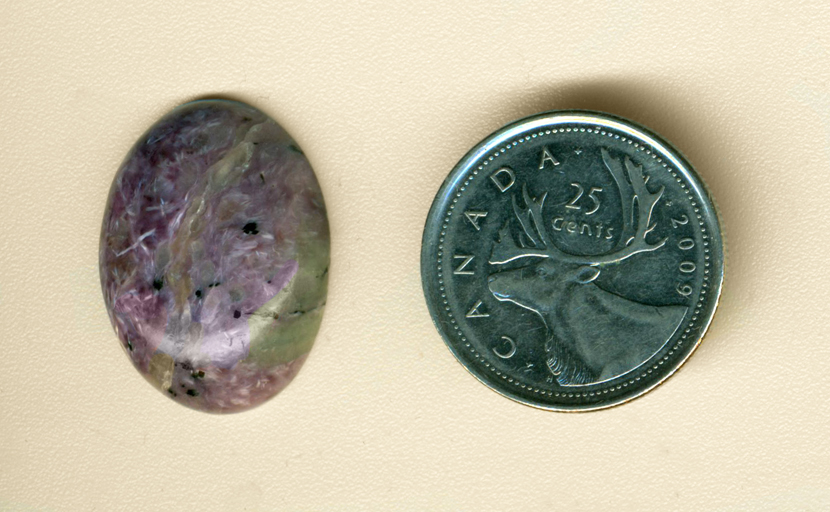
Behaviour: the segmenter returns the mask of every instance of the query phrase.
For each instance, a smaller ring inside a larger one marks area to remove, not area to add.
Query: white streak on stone
[[[133,245],[122,251],[116,253],[116,257],[119,257],[134,249],[139,246],[144,239],[154,234],[156,229],[153,229],[141,235]]]

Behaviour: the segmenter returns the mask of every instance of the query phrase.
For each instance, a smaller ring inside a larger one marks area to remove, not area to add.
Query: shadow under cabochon
[[[325,207],[320,187],[306,157],[288,134],[264,113],[243,103],[223,100],[201,100],[179,106],[151,127],[129,153],[115,176],[104,215],[100,247],[100,271],[106,308],[121,344],[139,372],[165,395],[186,406],[209,412],[234,412],[254,407],[280,392],[296,375],[310,350],[319,327],[326,299],[330,237]]]

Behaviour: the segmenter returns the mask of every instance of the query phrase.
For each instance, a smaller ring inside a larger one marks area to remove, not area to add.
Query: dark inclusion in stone
[[[310,350],[319,327],[326,298],[330,239],[325,207],[320,188],[307,159],[287,133],[263,112],[242,103],[220,100],[204,100],[181,105],[159,121],[134,145],[114,178],[103,221],[100,248],[100,271],[105,301],[112,324],[129,357],[145,378],[170,398],[190,407],[211,412],[235,412],[256,406],[280,392],[295,376]]]

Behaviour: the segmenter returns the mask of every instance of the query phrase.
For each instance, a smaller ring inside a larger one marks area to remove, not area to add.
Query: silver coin
[[[455,357],[480,381],[505,396],[528,405],[555,410],[590,410],[608,407],[638,397],[667,379],[694,351],[709,326],[718,303],[723,277],[723,246],[717,214],[700,178],[681,154],[653,132],[619,117],[588,111],[554,111],[533,116],[503,127],[476,146],[457,164],[440,189],[430,210],[423,237],[421,268],[424,292],[434,323]]]

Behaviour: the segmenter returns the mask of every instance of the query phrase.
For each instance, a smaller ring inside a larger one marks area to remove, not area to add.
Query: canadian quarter
[[[601,409],[633,399],[660,384],[678,369],[698,346],[715,313],[723,279],[723,247],[720,226],[711,198],[693,168],[679,152],[653,132],[619,117],[593,111],[554,111],[526,118],[502,128],[477,145],[457,164],[440,189],[429,213],[423,236],[421,270],[426,300],[435,324],[453,354],[477,379],[503,395],[530,406],[563,411]]]

